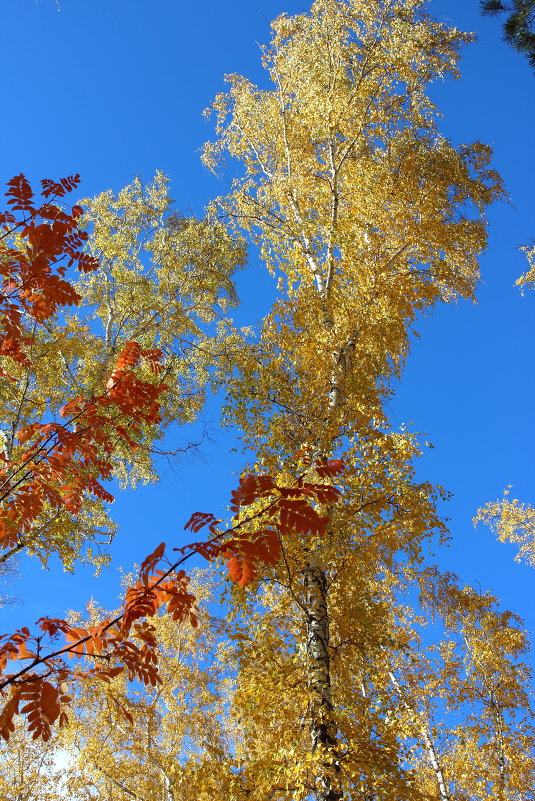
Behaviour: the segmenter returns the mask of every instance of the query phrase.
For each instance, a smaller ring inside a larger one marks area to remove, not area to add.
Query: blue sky
[[[479,139],[494,146],[496,166],[503,176],[512,203],[495,205],[489,216],[490,246],[481,264],[483,281],[477,306],[467,303],[441,308],[418,324],[420,333],[390,412],[395,425],[411,423],[435,445],[418,464],[418,477],[443,485],[455,496],[441,511],[451,519],[452,546],[436,555],[439,561],[474,586],[493,590],[535,630],[533,574],[530,568],[513,563],[514,549],[495,543],[490,532],[474,531],[470,520],[478,507],[501,496],[505,485],[514,484],[513,496],[535,503],[533,456],[535,452],[534,397],[534,292],[523,297],[513,283],[526,266],[518,247],[534,239],[533,204],[535,145],[533,138],[535,80],[526,61],[500,41],[500,20],[479,17],[477,0],[430,0],[429,12],[449,23],[478,33],[478,42],[465,50],[462,80],[433,86],[433,95],[444,114],[441,131],[457,144]],[[33,180],[79,172],[83,180],[81,196],[123,187],[137,174],[149,180],[158,168],[170,175],[176,206],[180,212],[199,212],[210,198],[225,191],[225,183],[209,174],[199,161],[199,147],[214,133],[200,113],[224,86],[223,75],[234,72],[262,81],[258,44],[269,40],[269,21],[282,12],[297,13],[308,8],[303,2],[279,0],[179,3],[175,0],[62,0],[60,11],[52,0],[0,0],[4,37],[0,60],[4,83],[0,186],[21,170]],[[113,545],[114,566],[130,567],[163,539],[172,545],[186,542],[182,527],[192,511],[221,511],[242,463],[231,434],[219,430],[216,401],[210,402],[204,418],[213,439],[202,447],[202,455],[171,467],[164,465],[160,484],[119,495],[113,513],[122,527]],[[60,615],[68,608],[81,608],[90,595],[109,607],[116,603],[120,577],[113,567],[97,580],[82,568],[73,577],[21,560],[21,579],[8,589],[22,603],[0,610],[0,630],[11,630],[45,614]],[[258,281],[267,282],[256,270],[245,271],[239,277],[243,321],[253,322],[263,311],[258,304]],[[186,441],[195,431],[175,434]]]

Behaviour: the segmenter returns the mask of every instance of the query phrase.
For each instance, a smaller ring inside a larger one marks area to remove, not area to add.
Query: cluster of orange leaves
[[[246,475],[232,494],[231,509],[236,523],[221,532],[213,514],[195,512],[184,527],[195,534],[207,526],[210,538],[178,548],[177,558],[167,559],[163,542],[143,561],[136,583],[127,589],[119,613],[85,629],[62,619],[40,618],[36,635],[26,627],[0,637],[0,737],[9,739],[17,715],[25,716],[32,738],[50,739],[53,724],[66,725],[75,682],[91,677],[107,682],[121,673],[154,687],[159,681],[157,645],[154,626],[148,621],[161,609],[180,624],[197,625],[196,599],[188,589],[189,579],[180,566],[196,553],[209,560],[225,559],[230,579],[243,588],[255,580],[261,566],[274,565],[280,557],[282,538],[297,535],[324,535],[327,518],[320,515],[317,506],[335,504],[341,494],[331,481],[343,470],[342,460],[310,460],[303,473],[289,486],[280,486],[268,475]],[[103,391],[88,398],[75,397],[62,408],[60,421],[27,425],[17,432],[17,440],[28,447],[13,461],[4,454],[0,471],[0,549],[16,544],[39,514],[45,502],[76,515],[87,492],[106,500],[113,498],[99,482],[112,476],[110,457],[119,440],[136,448],[142,425],[160,423],[159,396],[165,386],[145,381],[135,373],[141,359],[146,359],[155,375],[162,369],[159,350],[142,350],[136,342],[127,342],[119,356]],[[30,365],[31,338],[23,317],[39,323],[52,317],[66,305],[79,304],[80,298],[64,276],[73,263],[86,272],[97,268],[99,264],[80,249],[88,235],[77,226],[82,209],[75,205],[69,214],[50,201],[63,197],[78,184],[78,176],[42,183],[45,203],[36,209],[30,185],[22,175],[9,182],[8,201],[12,209],[0,216],[5,238],[17,232],[27,246],[0,250],[0,273],[5,277],[0,296],[2,380],[15,381],[5,364]],[[72,668],[72,658],[86,659],[83,669]],[[305,481],[309,471],[328,483]],[[19,670],[7,671],[14,662],[20,664]]]

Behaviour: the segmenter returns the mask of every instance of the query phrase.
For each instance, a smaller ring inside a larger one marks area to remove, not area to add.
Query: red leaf
[[[244,587],[254,581],[256,574],[256,570],[254,564],[248,556],[235,555],[228,560],[227,565],[229,576],[232,581],[236,582],[239,586]]]
[[[216,519],[214,515],[210,513],[194,512],[184,527],[185,530],[190,530],[194,533],[196,533],[205,526],[209,524],[218,524],[220,521]]]
[[[0,213],[0,225],[15,223],[16,219],[15,216],[8,212],[2,212],[4,213]]]
[[[71,630],[71,626],[63,619],[40,618],[37,622],[37,624],[41,630],[53,636],[59,631],[66,633]]]
[[[225,545],[223,551],[227,556],[234,551],[233,555],[245,556],[252,561],[256,561],[266,564],[274,564],[279,560],[281,550],[279,537],[276,531],[272,529],[266,529],[256,532],[253,539],[243,537],[233,540]]]
[[[264,564],[271,565],[275,564],[280,557],[281,549],[281,544],[277,532],[272,529],[266,529],[256,534],[257,538],[254,543],[255,549],[254,551],[258,560]]]
[[[307,491],[307,495],[309,494],[316,497],[319,502],[326,504],[334,504],[339,500],[341,493],[335,486],[322,484],[309,483],[305,483],[301,486]]]
[[[269,475],[256,475],[249,474],[240,478],[240,484],[239,488],[231,492],[231,509],[236,515],[239,511],[240,507],[249,505],[259,498],[272,494],[275,488],[275,484]]]
[[[68,653],[70,658],[77,656],[82,656],[86,652],[89,641],[77,643],[78,641],[86,638],[90,634],[87,630],[80,628],[72,628],[70,631],[66,632],[66,641],[74,644],[70,647]],[[90,652],[89,648],[88,652]]]
[[[137,342],[131,341],[127,341],[117,359],[116,370],[120,370],[133,367],[138,364],[141,354],[141,348]]]
[[[173,595],[171,599],[168,603],[168,613],[172,614],[172,619],[180,623],[185,622],[191,615],[195,606],[196,599],[194,595],[185,591],[182,587],[178,587],[177,591]]]
[[[24,685],[20,695],[21,701],[26,701],[25,706],[20,710],[20,714],[26,714],[28,721],[28,729],[32,734],[33,739],[42,738],[45,742],[51,737],[51,726],[57,719],[61,711],[58,701],[59,691],[51,683],[39,677],[33,682]]]
[[[305,534],[309,533],[321,536],[325,533],[326,518],[319,515],[314,508],[309,505],[305,499],[295,499],[283,498],[276,504],[280,511],[280,525],[281,533],[286,535],[293,534]]]
[[[255,533],[254,539],[240,538],[225,544],[221,551],[227,556],[232,554],[227,563],[230,578],[241,586],[245,586],[255,579],[257,572],[257,563],[269,565],[275,564],[280,556],[280,542],[277,532],[272,529],[265,529]]]
[[[29,183],[25,176],[21,173],[6,183],[10,188],[6,193],[6,197],[10,198],[7,202],[12,206],[13,210],[21,210],[29,213],[34,208],[32,203],[33,193]]]
[[[315,464],[316,472],[323,478],[340,474],[344,471],[345,467],[344,461],[341,459],[334,459],[329,461],[323,460],[317,460]]]
[[[11,687],[11,696],[0,713],[0,736],[7,741],[15,728],[13,720],[14,716],[19,712],[19,702],[21,690],[20,686]]]
[[[146,557],[142,563],[140,570],[140,580],[144,585],[148,585],[148,577],[163,556],[165,551],[165,542],[161,542],[150,555]]]

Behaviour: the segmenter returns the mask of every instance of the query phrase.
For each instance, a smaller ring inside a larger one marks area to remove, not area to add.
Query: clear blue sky
[[[535,628],[533,570],[513,563],[514,549],[494,543],[491,533],[472,529],[471,519],[477,507],[500,496],[506,484],[514,484],[514,496],[535,503],[533,456],[535,452],[534,397],[534,293],[523,298],[513,282],[526,266],[518,248],[535,237],[533,206],[535,143],[533,136],[535,79],[526,61],[500,41],[500,21],[479,17],[477,0],[430,0],[430,12],[462,29],[478,31],[479,40],[465,51],[462,80],[434,86],[433,93],[444,115],[442,131],[457,143],[481,140],[495,147],[495,165],[503,175],[513,205],[496,205],[490,213],[490,248],[483,260],[479,305],[446,306],[424,320],[391,412],[395,424],[412,422],[436,447],[419,462],[418,477],[438,483],[455,494],[442,511],[451,519],[452,547],[439,555],[441,562],[476,587],[493,589],[510,608],[524,616],[532,632]],[[138,174],[149,180],[157,168],[170,175],[178,210],[200,212],[206,202],[225,188],[199,164],[199,148],[213,131],[200,114],[223,85],[223,75],[234,71],[261,81],[258,44],[268,41],[270,20],[282,12],[297,13],[308,7],[294,0],[230,0],[226,2],[180,3],[175,0],[62,0],[59,12],[53,0],[0,0],[4,36],[0,59],[4,83],[0,184],[22,170],[33,180],[79,172],[83,177],[82,196],[122,187]],[[230,434],[218,431],[217,404],[212,402],[204,415],[214,439],[203,447],[204,456],[163,471],[161,484],[121,495],[116,501],[114,515],[122,527],[113,546],[114,565],[128,568],[163,539],[170,544],[184,544],[183,524],[192,511],[221,511],[241,465]],[[97,580],[81,568],[73,578],[22,560],[20,580],[9,590],[25,602],[0,611],[0,630],[11,630],[45,614],[62,615],[66,608],[80,608],[91,595],[108,607],[115,604],[120,578],[113,567]],[[262,312],[256,301],[258,272],[244,272],[240,278],[244,320],[253,322]]]

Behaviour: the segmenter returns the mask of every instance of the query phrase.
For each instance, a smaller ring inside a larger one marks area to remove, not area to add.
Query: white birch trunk
[[[440,801],[451,801],[439,757],[432,741],[428,727],[421,724],[420,729],[428,760],[436,779]],[[389,671],[388,675],[395,688],[402,705],[411,715],[415,720],[419,720],[415,711],[406,699],[402,687],[393,672]]]
[[[308,688],[311,696],[309,712],[309,723],[312,753],[320,751],[324,756],[320,763],[320,770],[315,778],[315,792],[317,801],[340,801],[343,795],[339,787],[340,768],[336,753],[337,741],[337,732],[333,717],[333,706],[331,696],[331,683],[329,649],[329,623],[326,574],[323,564],[315,558],[310,557],[303,571],[304,581],[306,620],[306,647]]]

